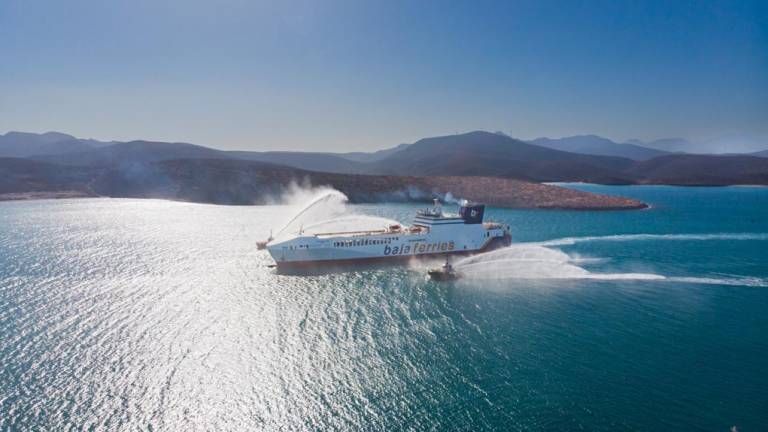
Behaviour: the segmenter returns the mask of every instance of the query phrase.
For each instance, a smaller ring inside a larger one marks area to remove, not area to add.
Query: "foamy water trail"
[[[575,258],[559,250],[548,248],[537,244],[523,243],[462,259],[456,262],[454,266],[464,277],[479,279],[583,279],[606,280],[663,280],[664,276],[654,274],[638,273],[594,273],[576,264],[580,262],[589,262],[594,259],[581,257]]]
[[[544,246],[564,246],[573,245],[577,243],[603,241],[613,241],[617,242],[624,241],[670,240],[671,241],[703,241],[726,240],[735,240],[739,241],[752,240],[764,241],[768,239],[768,233],[713,233],[709,234],[629,234],[598,236],[569,237],[533,243]]]
[[[721,277],[669,276],[650,273],[602,273],[590,271],[576,264],[605,262],[604,258],[583,257],[576,255],[570,255],[560,250],[544,246],[540,243],[519,243],[505,248],[472,256],[456,261],[453,266],[466,278],[481,279],[568,279],[613,280],[648,280],[681,283],[760,287],[768,287],[768,278],[735,276]]]
[[[723,278],[701,277],[669,277],[665,279],[671,282],[699,284],[723,285],[736,286],[761,287],[768,287],[768,280],[764,278],[754,277],[735,277]]]

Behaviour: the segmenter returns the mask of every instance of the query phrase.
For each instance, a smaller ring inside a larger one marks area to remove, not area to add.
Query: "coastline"
[[[227,204],[179,199],[155,197],[116,197],[92,195],[44,194],[0,194],[0,206],[4,203],[58,200],[83,199],[115,199],[138,200],[158,200],[172,202],[204,205],[245,207],[250,206],[259,207],[263,206],[276,205],[276,204],[259,203],[249,204]],[[644,203],[634,206],[615,207],[585,206],[581,207],[575,206],[532,206],[528,207],[524,206],[512,206],[494,205],[488,204],[489,207],[517,210],[565,211],[585,212],[592,211],[604,212],[611,211],[631,211],[648,210],[654,208],[650,204]],[[385,203],[389,202],[396,203],[402,203],[402,200],[396,201],[384,201],[354,201],[353,204],[366,204]],[[429,203],[430,201],[409,200],[405,202],[418,203]],[[22,197],[16,197],[11,195],[25,195]]]
[[[410,190],[401,189],[390,193],[364,193],[341,186],[339,189],[350,197],[350,202],[357,204],[400,202],[427,203],[434,198],[439,199],[455,193],[484,203],[492,207],[528,210],[578,211],[603,211],[642,210],[650,208],[648,204],[637,200],[533,183],[520,182],[513,188],[507,187],[494,190],[507,190],[503,192],[487,192],[493,189],[494,183],[512,181],[507,179],[473,178],[468,181],[461,178],[437,178],[441,180],[438,184],[430,184],[431,193],[424,191],[426,185],[409,185]],[[242,203],[218,202],[214,200],[201,200],[178,196],[138,195],[100,195],[78,191],[61,191],[37,192],[0,193],[0,203],[7,202],[76,199],[133,199],[162,200],[174,202],[213,205],[257,206],[268,205],[273,201]],[[416,188],[423,189],[415,193]],[[486,182],[477,182],[478,179]]]
[[[51,200],[58,199],[89,198],[101,198],[101,196],[78,191],[53,191],[49,192],[22,192],[4,193],[0,194],[0,202],[13,201]]]
[[[720,188],[732,187],[755,188],[768,188],[768,185],[760,184],[687,184],[665,183],[637,183],[615,184],[596,183],[586,182],[542,182],[541,184],[563,187],[570,185],[599,186],[624,187],[622,186],[643,187],[672,187],[695,188],[703,188],[707,187]]]

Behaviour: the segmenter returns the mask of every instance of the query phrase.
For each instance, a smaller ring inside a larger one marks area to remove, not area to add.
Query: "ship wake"
[[[578,265],[593,260],[588,258],[575,257],[558,250],[531,243],[520,243],[501,249],[465,258],[454,263],[454,267],[466,278],[481,279],[584,279],[607,280],[664,280],[664,276],[647,273],[594,273]]]
[[[768,287],[768,278],[748,277],[737,275],[690,276],[667,276],[651,273],[603,273],[590,271],[580,265],[587,264],[596,264],[606,260],[601,258],[588,258],[572,255],[542,244],[569,245],[573,242],[553,241],[544,243],[520,243],[501,249],[468,257],[455,262],[453,267],[467,279],[512,279],[563,280],[572,279],[661,281],[682,284],[696,284],[753,287]],[[729,235],[728,239],[756,239],[755,235]],[[699,240],[711,240],[709,236]],[[685,238],[691,239],[687,234]],[[680,239],[681,235],[674,238]]]
[[[717,241],[721,240],[734,241],[763,241],[768,240],[768,233],[705,233],[701,234],[628,234],[597,236],[573,237],[568,237],[535,243],[542,246],[568,246],[588,242],[613,242],[636,241],[651,241],[655,240],[678,241]]]

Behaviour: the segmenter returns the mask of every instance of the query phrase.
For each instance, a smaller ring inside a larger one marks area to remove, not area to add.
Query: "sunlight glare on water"
[[[77,428],[194,430],[249,429],[310,430],[495,429],[518,430],[587,428],[593,430],[670,428],[721,430],[735,424],[756,429],[768,411],[768,320],[761,305],[768,304],[766,243],[768,202],[765,191],[742,192],[744,201],[727,201],[723,191],[609,187],[654,203],[654,210],[639,212],[547,212],[489,209],[489,217],[511,225],[516,246],[455,264],[469,276],[453,285],[430,282],[424,272],[431,264],[377,268],[314,276],[282,276],[267,267],[273,260],[254,245],[295,214],[296,206],[230,207],[147,200],[101,199],[0,203],[0,430]],[[353,213],[408,223],[418,205],[350,205]],[[705,220],[712,202],[730,206],[718,217]],[[689,237],[665,239],[670,233]]]

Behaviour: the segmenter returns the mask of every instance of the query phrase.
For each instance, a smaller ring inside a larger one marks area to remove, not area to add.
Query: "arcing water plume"
[[[391,219],[362,215],[349,215],[338,218],[324,221],[304,226],[303,231],[309,234],[360,231],[382,230],[394,224],[398,224],[398,222]]]
[[[347,197],[342,193],[333,189],[320,189],[315,191],[314,195],[309,199],[304,201],[303,205],[297,206],[293,205],[298,208],[294,215],[277,233],[276,238],[280,237],[287,234],[295,234],[302,230],[303,226],[335,218],[345,214],[346,210]],[[290,198],[296,201],[296,197],[309,196],[309,194],[302,191]]]
[[[284,196],[283,202],[293,206],[293,215],[289,220],[277,233],[274,238],[302,232],[310,234],[337,232],[380,230],[399,222],[384,218],[351,214],[347,206],[348,199],[346,195],[334,189],[328,188],[309,188],[292,185],[289,193]]]
[[[501,249],[465,258],[456,262],[454,266],[465,278],[494,279],[591,279],[614,280],[618,279],[635,280],[660,280],[666,277],[654,274],[636,273],[593,273],[575,264],[575,260],[564,252],[531,243],[520,243]]]

